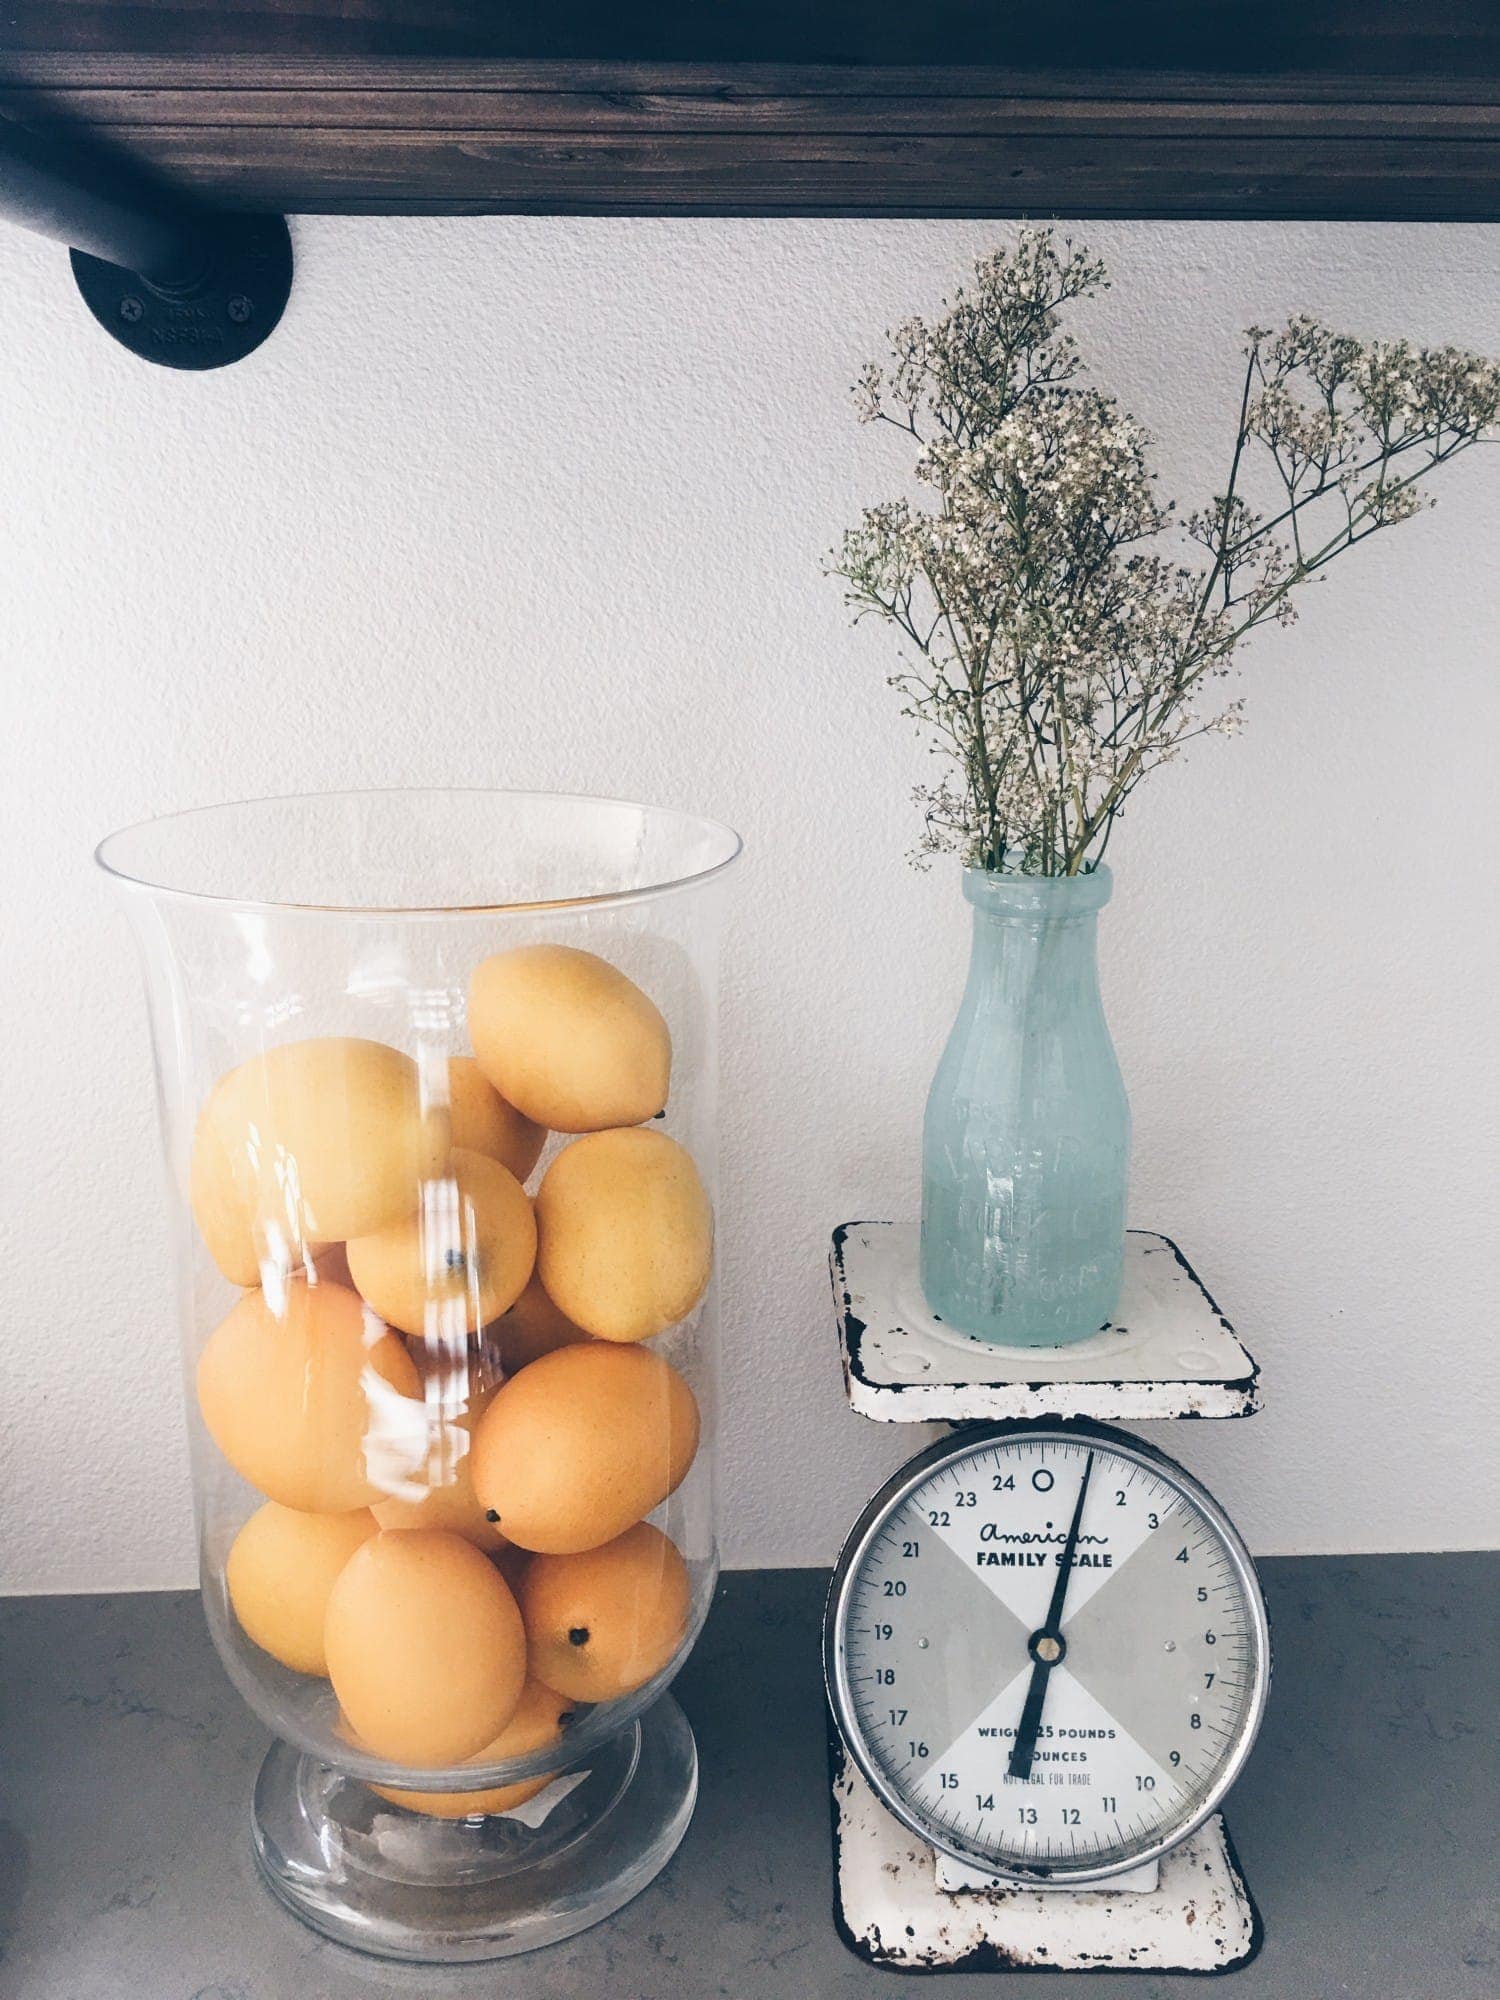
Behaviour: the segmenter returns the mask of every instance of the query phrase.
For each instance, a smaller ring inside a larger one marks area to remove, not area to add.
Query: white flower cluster
[[[1345,548],[1427,505],[1418,480],[1495,425],[1500,412],[1500,366],[1454,350],[1415,350],[1404,343],[1362,344],[1300,316],[1279,333],[1251,329],[1240,416],[1226,489],[1178,530],[1173,506],[1157,500],[1146,432],[1111,399],[1081,383],[1077,346],[1059,327],[1060,308],[1107,285],[1102,265],[1043,229],[984,259],[935,325],[913,319],[891,334],[892,365],[867,367],[854,387],[860,419],[897,425],[920,444],[915,475],[935,496],[931,508],[896,499],[868,509],[833,561],[856,619],[872,613],[897,625],[908,645],[893,684],[951,769],[917,794],[927,816],[923,852],[958,850],[971,865],[1073,874],[1096,863],[1131,789],[1195,735],[1237,727],[1241,704],[1203,700],[1253,626],[1295,616],[1290,592]],[[1275,498],[1261,513],[1245,498],[1254,454]],[[1181,561],[1182,536],[1207,552],[1207,567]]]

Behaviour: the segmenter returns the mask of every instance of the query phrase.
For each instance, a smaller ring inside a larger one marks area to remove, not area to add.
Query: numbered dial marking
[[[1217,1806],[1248,1754],[1264,1705],[1270,1658],[1264,1607],[1250,1559],[1232,1525],[1198,1484],[1164,1456],[1104,1427],[1024,1425],[948,1440],[912,1462],[872,1502],[846,1543],[830,1596],[824,1648],[830,1699],[848,1749],[886,1805],[928,1842],[969,1865],[1001,1875],[1096,1879],[1133,1867],[1173,1846]],[[1058,1610],[1058,1588],[1086,1469],[1089,1480]]]

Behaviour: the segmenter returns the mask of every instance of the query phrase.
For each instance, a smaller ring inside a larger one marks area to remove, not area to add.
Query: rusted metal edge
[[[1091,1971],[1157,1976],[1215,1977],[1241,1970],[1259,1955],[1265,1940],[1264,1920],[1247,1883],[1227,1823],[1220,1817],[1220,1828],[1231,1885],[1249,1917],[1249,1937],[1243,1952],[1214,1966],[1176,1967],[1103,1959],[1093,1965],[1019,1958],[987,1940],[951,1961],[914,1960],[898,1957],[897,1950],[883,1951],[876,1941],[855,1932],[847,1920],[842,1901],[843,1870],[840,1789],[848,1784],[851,1764],[831,1712],[824,1708],[828,1759],[833,1888],[831,1917],[839,1939],[853,1956],[876,1970],[915,1976],[937,1976],[953,1973],[1075,1973]]]
[[[877,1380],[862,1366],[861,1349],[868,1324],[855,1313],[845,1274],[844,1247],[851,1232],[886,1225],[882,1219],[864,1217],[834,1228],[829,1263],[835,1310],[841,1329],[841,1365],[847,1400],[856,1413],[876,1422],[960,1422],[973,1420],[972,1399],[991,1387],[997,1397],[1012,1399],[1006,1408],[985,1412],[984,1416],[1082,1415],[1124,1421],[1234,1419],[1258,1412],[1260,1368],[1225,1313],[1175,1241],[1159,1231],[1132,1230],[1126,1234],[1153,1237],[1170,1251],[1175,1262],[1199,1293],[1223,1331],[1236,1342],[1250,1363],[1249,1374],[1237,1377],[1176,1378],[1160,1382],[1138,1377],[1059,1382],[1053,1378],[992,1384],[900,1383]],[[1182,1399],[1196,1389],[1222,1398],[1227,1407],[1211,1410],[1181,1408]],[[1173,1407],[1120,1409],[1122,1399],[1141,1404],[1157,1400]],[[908,1399],[899,1412],[880,1407],[899,1398]],[[1056,1406],[1066,1396],[1067,1410]]]

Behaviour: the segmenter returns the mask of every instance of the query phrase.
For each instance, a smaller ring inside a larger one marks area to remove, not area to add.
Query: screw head
[[[121,298],[118,309],[120,319],[127,323],[137,323],[143,318],[145,309],[142,300],[134,295],[126,295]]]
[[[227,314],[230,321],[236,324],[245,324],[251,318],[253,311],[253,302],[244,294],[236,294],[227,301]]]

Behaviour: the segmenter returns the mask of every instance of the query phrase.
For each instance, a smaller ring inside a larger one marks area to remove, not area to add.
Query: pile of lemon
[[[659,1674],[683,1642],[691,1610],[688,1571],[674,1543],[645,1519],[682,1483],[699,1445],[699,1409],[687,1381],[645,1342],[691,1315],[711,1277],[712,1209],[690,1153],[650,1123],[667,1105],[672,1053],[668,1025],[646,993],[607,960],[572,947],[532,944],[485,960],[471,978],[468,1020],[475,1056],[447,1059],[446,1103],[409,1056],[374,1040],[320,1037],[270,1049],[220,1078],[197,1119],[189,1186],[194,1220],[218,1268],[246,1292],[205,1344],[197,1371],[198,1402],[214,1444],[267,1502],[242,1527],[226,1560],[228,1596],[244,1633],[289,1669],[330,1679],[349,1739],[375,1756],[415,1768],[495,1764],[559,1744],[576,1705],[624,1696]],[[484,1792],[383,1794],[410,1809],[450,1816],[509,1810],[545,1786],[545,1777]],[[524,1189],[550,1133],[569,1135],[531,1198]]]

